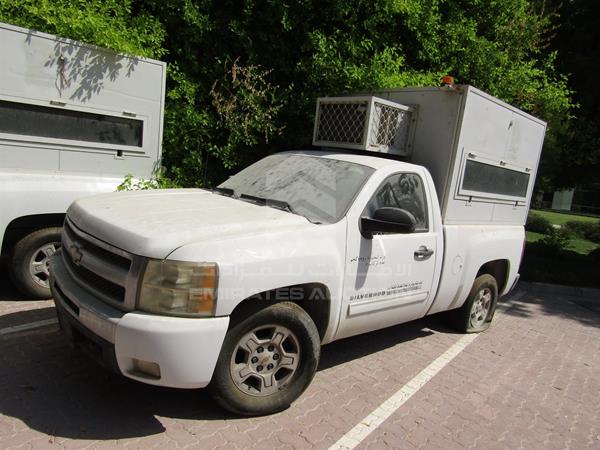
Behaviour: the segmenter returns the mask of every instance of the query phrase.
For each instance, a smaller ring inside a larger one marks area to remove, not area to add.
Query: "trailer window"
[[[0,133],[81,141],[108,144],[142,147],[143,143],[143,121],[135,119],[49,107],[5,101],[0,101]]]
[[[471,191],[509,196],[514,197],[525,198],[526,196],[529,183],[530,174],[523,172],[480,162],[479,161],[467,160],[462,185],[462,189]]]
[[[425,195],[423,182],[420,176],[414,173],[402,173],[390,176],[383,182],[369,202],[366,208],[365,214],[371,218],[376,209],[384,207],[392,207],[404,209],[412,213],[416,220],[415,232],[424,232],[428,231],[428,220],[426,199]]]

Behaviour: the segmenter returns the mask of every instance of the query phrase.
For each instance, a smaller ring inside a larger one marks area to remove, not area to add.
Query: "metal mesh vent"
[[[386,146],[396,148],[402,150],[406,145],[409,135],[411,120],[411,112],[408,110],[404,110],[393,108],[376,101],[374,105],[373,118],[371,121],[370,145],[377,146]]]
[[[320,105],[316,135],[316,140],[324,142],[338,143],[361,144],[364,142],[365,123],[367,115],[368,105],[367,101],[359,102],[345,102],[321,103]]]
[[[356,97],[320,98],[317,102],[317,110],[313,144],[319,146],[348,148],[396,154],[405,156],[409,154],[413,108],[372,96],[366,97]]]

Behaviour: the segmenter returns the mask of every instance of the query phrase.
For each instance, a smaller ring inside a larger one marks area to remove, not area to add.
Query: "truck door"
[[[363,208],[359,204],[348,216],[348,236],[341,317],[336,339],[416,319],[424,315],[435,292],[431,292],[437,256],[439,235],[432,228],[432,207],[428,201],[427,188],[420,173],[404,172],[388,176],[379,186]],[[374,234],[370,240],[360,233],[360,217],[373,217],[374,212],[381,207],[400,208],[412,214],[416,220],[416,229],[410,233],[387,232]]]

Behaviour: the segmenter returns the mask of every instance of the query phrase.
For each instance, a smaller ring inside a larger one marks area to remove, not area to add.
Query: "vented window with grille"
[[[373,119],[371,122],[370,145],[375,146],[387,146],[395,148],[399,150],[403,149],[408,141],[411,121],[411,112],[407,110],[403,110],[390,107],[375,101],[374,106]]]
[[[319,111],[316,139],[318,141],[336,143],[363,144],[368,105],[368,101],[361,101],[357,102],[343,102],[321,103]]]
[[[413,109],[397,103],[375,97],[354,97],[320,98],[317,102],[317,111],[313,142],[315,146],[337,147],[373,151],[407,156],[409,152],[413,119]]]

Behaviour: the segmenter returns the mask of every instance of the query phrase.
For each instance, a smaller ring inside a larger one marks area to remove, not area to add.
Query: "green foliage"
[[[577,215],[579,214],[568,212],[559,212],[544,210],[539,210],[535,209],[537,210],[532,210],[532,214],[540,215],[540,216],[544,217],[550,221],[550,223],[558,225],[562,225],[569,221],[596,222],[600,222],[600,218],[591,216]]]
[[[560,228],[556,229],[552,228],[550,232],[541,239],[538,242],[546,247],[546,252],[550,255],[554,255],[558,256],[562,251],[569,248],[570,240],[571,236],[568,231],[566,231]]]
[[[276,127],[276,118],[282,106],[282,102],[275,97],[273,86],[265,79],[272,70],[267,70],[255,65],[243,67],[239,65],[237,59],[230,64],[226,62],[224,76],[213,83],[210,94],[218,119],[218,129],[214,131],[223,133],[223,145],[215,147],[214,152],[224,156],[222,159],[226,168],[234,167],[239,160],[235,151],[244,147],[258,144],[262,141],[268,143],[270,137],[281,134],[283,127]]]
[[[563,143],[559,136],[573,107],[565,78],[555,71],[556,55],[545,50],[553,17],[538,6],[539,0],[332,0],[327,2],[274,0],[226,0],[219,2],[204,0],[0,0],[0,20],[97,44],[123,52],[161,58],[169,63],[164,127],[163,162],[165,176],[184,186],[212,185],[223,180],[230,172],[275,150],[309,145],[316,97],[380,88],[437,85],[442,75],[453,74],[460,83],[472,84],[549,121],[550,126],[545,153],[555,160]],[[552,165],[543,165],[542,181],[552,179]]]
[[[174,182],[163,175],[159,172],[152,179],[135,179],[132,174],[127,174],[125,177],[123,182],[117,187],[117,191],[149,190],[154,189],[163,189],[180,187]]]
[[[520,267],[521,278],[526,281],[530,281],[579,286],[591,286],[600,287],[600,279],[597,275],[600,271],[600,247],[590,252],[577,252],[569,250],[563,250],[558,254],[549,252],[547,247],[539,242],[532,243],[528,242],[526,248],[524,258]]]
[[[563,227],[574,235],[579,237],[596,243],[600,243],[600,222],[569,221]]]
[[[573,97],[578,106],[572,115],[576,116],[562,127],[558,144],[553,150],[552,157],[543,159],[546,178],[551,182],[552,187],[563,188],[575,187],[600,182],[600,127],[598,127],[598,111],[600,111],[600,91],[597,87],[597,75],[600,70],[600,28],[597,21],[600,16],[600,3],[596,0],[536,0],[557,13],[552,16],[555,25],[553,35],[549,42],[550,49],[559,53],[555,65],[565,73],[569,73],[569,83],[573,91]]]
[[[525,226],[526,230],[532,232],[544,234],[548,234],[552,231],[553,227],[549,220],[544,217],[534,213],[530,213],[527,218]]]
[[[98,45],[110,48],[123,53],[156,58],[164,56],[167,51],[163,46],[165,31],[158,18],[150,16],[142,9],[134,11],[133,0],[0,0],[0,21]]]

